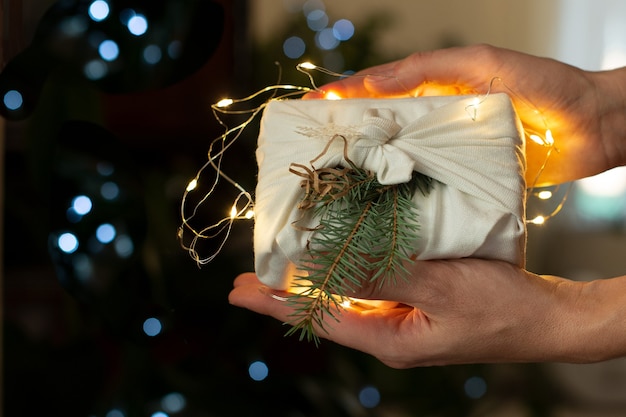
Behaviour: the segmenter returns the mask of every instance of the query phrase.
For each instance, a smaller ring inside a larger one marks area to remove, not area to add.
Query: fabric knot
[[[353,137],[347,152],[349,158],[359,166],[376,173],[378,181],[382,184],[389,185],[408,182],[412,175],[414,162],[412,158],[394,145],[393,141],[400,132],[402,128],[395,120],[394,112],[388,108],[369,108],[364,111],[362,124],[356,127],[358,134]]]
[[[362,135],[357,146],[365,146],[365,147],[382,145],[386,143],[397,134],[401,130],[401,126],[396,122],[393,111],[387,108],[370,108],[365,111],[363,117],[363,125],[357,128]]]

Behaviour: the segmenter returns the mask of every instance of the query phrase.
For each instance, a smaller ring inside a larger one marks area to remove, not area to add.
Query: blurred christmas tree
[[[245,2],[115,0],[57,1],[41,19],[32,43],[4,66],[0,81],[2,115],[7,119],[5,236],[4,240],[5,280],[4,395],[6,415],[47,415],[115,417],[144,416],[432,416],[486,415],[506,402],[523,398],[532,415],[542,415],[551,400],[548,384],[536,384],[538,368],[468,366],[399,370],[389,369],[373,358],[326,342],[319,348],[283,336],[285,330],[279,322],[228,306],[227,297],[234,275],[252,268],[251,225],[236,229],[221,258],[199,270],[176,241],[179,201],[187,181],[204,161],[209,140],[222,132],[210,118],[209,104],[225,96],[248,93],[276,81],[275,60],[282,64],[284,81],[301,85],[308,81],[292,68],[304,59],[342,74],[394,58],[377,54],[373,46],[378,32],[390,21],[380,15],[359,26],[346,19],[332,21],[317,1],[295,15],[285,31],[267,44],[244,48]],[[231,163],[254,183],[254,132]],[[247,61],[255,69],[246,74],[242,68]]]

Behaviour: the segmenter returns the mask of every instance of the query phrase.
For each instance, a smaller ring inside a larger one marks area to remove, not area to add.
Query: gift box
[[[427,192],[416,191],[413,198],[418,235],[412,243],[412,259],[445,259],[471,257],[501,260],[523,267],[525,262],[526,233],[525,222],[525,169],[524,134],[509,97],[505,94],[491,94],[485,97],[461,96],[374,99],[314,100],[273,100],[265,107],[258,139],[257,158],[259,169],[255,200],[254,252],[256,272],[263,283],[274,289],[288,289],[292,283],[294,266],[302,263],[310,249],[312,233],[316,233],[316,219],[312,210],[302,211],[302,201],[306,194],[301,173],[322,169],[358,168],[370,173],[383,186],[405,184],[417,175],[432,179]]]

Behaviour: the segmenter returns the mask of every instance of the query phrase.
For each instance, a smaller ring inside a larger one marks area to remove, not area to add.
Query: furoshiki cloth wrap
[[[414,170],[436,179],[429,194],[425,197],[418,191],[413,199],[419,214],[419,238],[414,242],[417,259],[443,259],[473,257],[503,260],[521,266],[525,263],[526,230],[525,225],[525,159],[523,130],[507,94],[491,94],[477,102],[474,96],[457,96],[383,99],[306,100],[275,100],[268,103],[262,118],[257,151],[259,170],[255,201],[255,220],[254,243],[256,272],[263,283],[275,289],[288,289],[291,278],[289,271],[305,257],[307,241],[311,232],[294,229],[292,223],[300,219],[298,225],[315,226],[297,207],[305,194],[300,185],[302,178],[289,172],[291,162],[309,166],[312,160],[321,155],[313,164],[315,168],[345,166],[344,151],[347,142],[347,157],[356,165],[376,173],[378,181],[384,185],[403,183],[410,179]]]

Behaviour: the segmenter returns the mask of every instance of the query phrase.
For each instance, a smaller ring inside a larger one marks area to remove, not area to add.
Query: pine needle
[[[292,165],[290,171],[304,178],[302,185],[305,190],[305,196],[299,206],[303,210],[312,210],[319,225],[313,229],[299,228],[311,231],[307,257],[301,260],[299,267],[305,274],[295,277],[294,284],[301,292],[290,297],[288,301],[295,309],[288,324],[292,326],[287,335],[299,334],[299,339],[320,343],[318,331],[326,331],[325,316],[337,319],[344,301],[349,300],[348,289],[359,288],[366,280],[381,286],[390,279],[394,281],[399,277],[406,278],[408,273],[404,265],[415,252],[414,245],[419,236],[418,212],[413,202],[414,193],[419,192],[425,196],[431,190],[433,179],[416,172],[408,183],[393,185],[381,185],[374,174],[350,163],[350,168],[337,168],[311,169],[302,165]]]

